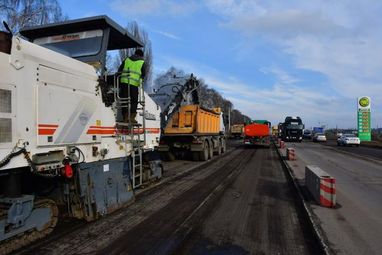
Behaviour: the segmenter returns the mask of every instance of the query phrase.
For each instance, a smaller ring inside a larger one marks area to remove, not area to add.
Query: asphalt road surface
[[[95,222],[84,224],[60,236],[48,238],[17,253],[22,254],[191,254],[320,254],[320,248],[296,201],[297,197],[286,178],[278,156],[273,149],[244,148],[239,147],[203,164],[198,163],[190,170],[181,175],[177,175],[170,181],[140,194],[133,204]],[[172,171],[183,171],[182,167],[189,167],[191,163],[181,161],[170,163]]]
[[[382,148],[378,148],[362,146],[358,147],[352,146],[338,146],[336,141],[334,140],[329,140],[325,143],[321,143],[324,145],[332,147],[344,152],[347,152],[352,153],[358,156],[362,156],[377,160],[381,160],[382,163]]]
[[[292,164],[294,171],[301,171],[294,173],[301,176],[302,172],[297,166],[301,163],[300,159],[306,164],[314,165],[318,166],[336,179],[337,206],[336,209],[329,209],[313,205],[314,211],[318,218],[330,244],[333,251],[338,254],[381,254],[382,248],[382,162],[373,157],[379,153],[377,148],[349,148],[325,146],[321,144],[306,142],[307,143],[286,144],[295,147],[298,160]],[[361,149],[364,153],[359,156]],[[373,153],[366,153],[371,150]]]
[[[251,148],[257,152],[244,167],[240,175],[226,191],[207,219],[202,223],[197,232],[185,247],[183,254],[320,254],[320,248],[316,244],[299,211],[296,207],[296,201],[297,197],[286,179],[277,154],[273,149],[259,149]]]

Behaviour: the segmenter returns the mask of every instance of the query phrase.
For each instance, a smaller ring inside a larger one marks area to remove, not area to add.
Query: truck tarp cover
[[[258,136],[256,137],[268,136],[269,134],[269,129],[268,125],[264,124],[260,124],[254,123],[245,126],[244,131],[246,136],[253,137]]]

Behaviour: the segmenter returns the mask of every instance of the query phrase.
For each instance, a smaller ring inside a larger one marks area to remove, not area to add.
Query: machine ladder
[[[119,84],[120,76],[125,73],[119,73],[115,75],[114,84],[114,98],[116,103],[115,105],[117,109],[121,112],[123,109],[127,109],[128,117],[126,121],[122,115],[122,121],[117,121],[117,127],[123,129],[122,135],[125,135],[126,148],[130,148],[126,144],[130,143],[131,147],[130,151],[127,151],[127,156],[131,156],[132,160],[130,175],[131,180],[133,189],[137,188],[141,186],[143,182],[143,159],[144,145],[146,144],[145,119],[145,99],[143,85],[142,83],[139,87],[138,100],[137,114],[136,115],[137,123],[133,122],[131,118],[131,103],[130,88],[128,91],[128,97],[121,97],[120,94],[120,82]],[[121,85],[124,86],[129,86],[127,85]],[[128,137],[130,139],[126,139]]]

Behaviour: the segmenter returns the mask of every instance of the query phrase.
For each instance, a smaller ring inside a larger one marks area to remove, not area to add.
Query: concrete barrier
[[[335,179],[328,174],[317,166],[307,165],[305,168],[305,182],[306,186],[317,202],[321,205],[327,207],[335,207],[336,203]]]
[[[286,151],[287,160],[296,160],[296,158],[295,149],[293,148],[287,148]]]

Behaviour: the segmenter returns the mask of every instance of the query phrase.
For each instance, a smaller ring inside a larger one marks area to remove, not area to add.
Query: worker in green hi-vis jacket
[[[130,123],[138,123],[135,119],[137,112],[138,98],[139,88],[143,83],[146,74],[146,70],[143,51],[141,49],[137,49],[133,55],[125,59],[120,66],[118,71],[120,72],[122,71],[120,82],[120,92],[119,96],[122,98],[128,98],[130,93],[131,104],[130,113]],[[122,114],[124,118],[124,122],[129,122],[128,115],[128,108],[122,108]]]

